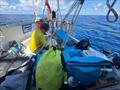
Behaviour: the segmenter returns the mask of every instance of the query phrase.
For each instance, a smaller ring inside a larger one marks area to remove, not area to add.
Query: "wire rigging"
[[[35,18],[36,16],[36,20],[38,17],[38,11],[39,7],[38,9],[39,0],[32,0],[33,7]]]
[[[64,22],[69,15],[70,15],[73,10],[75,12],[73,14],[75,15],[73,16],[71,21],[72,21],[68,31],[62,44],[62,47],[63,49],[66,44],[68,39],[68,35],[71,31],[76,21],[82,7],[84,2],[84,0],[75,0],[68,12],[64,18],[63,21]]]

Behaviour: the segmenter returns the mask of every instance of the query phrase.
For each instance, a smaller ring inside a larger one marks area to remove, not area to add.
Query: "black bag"
[[[120,56],[117,56],[112,59],[112,60],[114,64],[120,68]]]
[[[87,50],[89,49],[87,48],[91,46],[90,43],[89,39],[83,39],[76,45],[76,49]]]

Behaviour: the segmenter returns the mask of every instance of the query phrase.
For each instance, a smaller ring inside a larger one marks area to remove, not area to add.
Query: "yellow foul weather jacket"
[[[30,43],[29,47],[32,53],[33,52],[34,52],[38,49],[45,43],[46,39],[44,35],[41,31],[41,30],[36,29],[36,30],[33,31],[30,39]]]

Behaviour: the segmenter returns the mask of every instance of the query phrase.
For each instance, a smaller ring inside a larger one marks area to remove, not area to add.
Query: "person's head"
[[[35,21],[36,23],[42,20],[43,21],[40,17],[36,17]]]
[[[40,27],[40,30],[45,34],[49,29],[49,25],[46,23],[42,23]]]

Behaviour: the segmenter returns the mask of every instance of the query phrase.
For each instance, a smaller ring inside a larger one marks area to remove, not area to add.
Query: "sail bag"
[[[61,61],[61,51],[57,50],[53,50],[53,48],[50,48],[49,50],[44,53],[40,59],[37,64],[36,71],[36,86],[37,90],[60,90],[58,89],[62,86],[63,82],[63,73]]]

